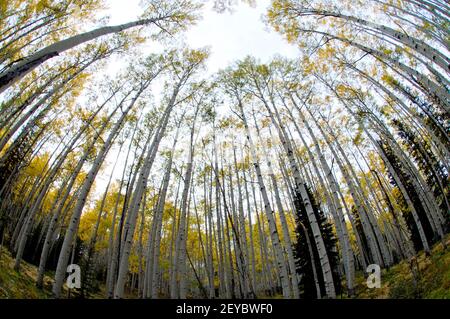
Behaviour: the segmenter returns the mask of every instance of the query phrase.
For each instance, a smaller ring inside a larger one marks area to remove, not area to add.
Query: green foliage
[[[325,284],[322,273],[319,255],[310,223],[308,219],[305,206],[302,200],[297,199],[299,210],[296,212],[298,221],[296,227],[297,240],[294,249],[294,253],[297,260],[297,272],[302,278],[300,285],[302,292],[302,297],[308,299],[313,299],[318,297],[314,279],[314,274],[313,267],[315,268],[320,288],[321,297],[326,295]],[[333,279],[336,291],[339,294],[341,290],[341,281],[338,270],[339,260],[336,247],[337,241],[333,233],[332,225],[318,205],[312,192],[308,188],[308,195],[321,232],[333,274]],[[306,237],[307,235],[309,239],[309,244]],[[311,262],[314,257],[314,264]]]

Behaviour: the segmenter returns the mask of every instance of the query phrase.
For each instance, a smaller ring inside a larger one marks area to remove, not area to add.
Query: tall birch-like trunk
[[[52,44],[26,57],[9,68],[0,74],[0,93],[1,93],[34,69],[42,64],[46,61],[60,54],[77,46],[103,36],[106,35],[120,32],[134,27],[147,25],[157,23],[170,17],[165,16],[155,17],[156,18],[143,19],[119,25],[102,27],[95,29],[91,31],[79,34]]]
[[[266,214],[266,217],[269,223],[270,235],[274,248],[278,266],[280,273],[280,277],[284,298],[291,298],[292,294],[290,287],[290,283],[286,264],[279,238],[272,209],[269,200],[262,175],[260,166],[255,148],[241,102],[238,96],[238,103],[240,111],[240,116],[243,121],[247,136],[247,140],[249,144],[254,167],[257,176],[257,180],[264,203],[264,210]]]
[[[82,187],[69,223],[59,257],[57,268],[55,274],[55,280],[52,291],[53,295],[57,298],[60,297],[69,257],[72,242],[76,234],[78,227],[82,211],[86,201],[89,192],[102,163],[123,123],[128,113],[132,108],[140,95],[150,83],[148,80],[140,89],[130,103],[126,110],[124,110],[120,117],[114,125],[109,135],[96,157],[89,172],[88,173]]]
[[[124,239],[122,251],[120,256],[120,260],[117,281],[115,291],[115,298],[123,298],[125,284],[128,271],[129,259],[137,217],[137,213],[140,207],[143,194],[146,188],[148,177],[159,147],[159,145],[164,135],[169,119],[170,114],[175,104],[183,79],[175,87],[169,102],[160,120],[159,127],[149,148],[143,165],[140,170],[136,188],[131,201],[127,220],[124,231]]]

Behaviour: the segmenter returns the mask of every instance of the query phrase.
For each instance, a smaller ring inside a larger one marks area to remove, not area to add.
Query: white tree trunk
[[[52,291],[53,295],[57,298],[60,297],[67,266],[72,243],[77,231],[82,211],[84,206],[89,192],[102,163],[124,121],[126,116],[133,106],[140,95],[151,82],[147,81],[146,85],[142,86],[127,108],[120,117],[113,127],[107,139],[98,153],[96,158],[93,163],[91,168],[87,175],[82,187],[69,223],[59,257],[57,267],[55,274],[55,280]]]
[[[108,34],[116,33],[138,26],[146,25],[157,22],[165,18],[166,17],[160,18],[144,19],[119,25],[102,27],[97,29],[70,37],[52,44],[21,60],[0,74],[0,93],[4,92],[9,87],[37,67],[46,61],[62,53],[79,45]]]

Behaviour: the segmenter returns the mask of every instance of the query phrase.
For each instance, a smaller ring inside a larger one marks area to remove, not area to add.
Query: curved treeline
[[[0,245],[15,255],[15,269],[20,271],[22,259],[38,266],[37,287],[48,289],[44,276],[51,274],[53,296],[59,298],[67,296],[65,284],[67,265],[75,263],[81,266],[81,287],[70,294],[88,298],[102,289],[104,298],[248,298],[281,295],[285,298],[334,298],[355,293],[357,272],[364,272],[371,263],[386,269],[403,260],[413,260],[419,250],[429,254],[434,243],[444,244],[450,221],[449,188],[450,143],[449,111],[450,57],[449,6],[440,0],[364,0],[358,1],[272,0],[264,22],[299,48],[297,60],[278,56],[264,64],[249,56],[207,78],[203,75],[210,52],[206,49],[192,49],[171,43],[175,34],[187,29],[199,18],[201,5],[193,0],[145,0],[142,15],[135,22],[109,27],[98,17],[105,3],[87,0],[15,0],[1,3],[0,12]],[[140,45],[157,41],[166,49],[142,57]],[[107,66],[121,60],[121,67],[113,73]],[[225,10],[225,4],[217,0],[215,9]]]

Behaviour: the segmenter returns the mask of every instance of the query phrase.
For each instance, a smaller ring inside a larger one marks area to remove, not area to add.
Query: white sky
[[[225,68],[236,60],[242,59],[249,55],[259,59],[263,62],[269,61],[271,57],[277,54],[290,58],[298,57],[298,52],[296,48],[288,43],[278,34],[268,29],[262,21],[262,17],[270,3],[270,0],[257,0],[257,7],[251,7],[247,4],[237,3],[232,12],[218,13],[212,10],[213,1],[209,0],[205,5],[202,14],[203,18],[194,26],[190,27],[183,35],[177,37],[182,38],[188,47],[193,48],[210,47],[211,54],[207,62],[207,72],[206,76],[211,75],[221,69]],[[105,14],[110,15],[109,25],[119,24],[129,22],[137,19],[141,12],[139,4],[140,0],[110,0],[109,8]],[[96,180],[95,197],[99,196],[105,189],[112,165],[117,155],[117,150],[113,149],[109,153],[106,160],[108,164],[105,172],[99,173]],[[108,71],[112,74],[120,68],[127,65],[119,58],[109,60]],[[152,42],[143,47],[144,53],[159,52],[163,49],[160,44]],[[122,163],[118,163],[114,176],[117,179],[121,177]],[[156,87],[152,87],[157,102],[160,89],[156,83]]]
[[[288,43],[278,34],[268,29],[262,21],[262,17],[270,3],[270,0],[257,0],[257,5],[253,8],[239,1],[234,8],[234,12],[217,13],[212,10],[213,1],[211,0],[205,4],[202,15],[203,19],[186,31],[183,36],[187,45],[192,48],[197,48],[209,46],[212,53],[207,63],[208,73],[211,74],[227,66],[231,63],[248,55],[261,59],[264,63],[276,54],[282,55],[289,58],[293,58],[298,54],[296,48]],[[110,8],[107,13],[111,15],[110,24],[116,24],[128,22],[137,18],[140,13],[139,0],[110,0]]]

